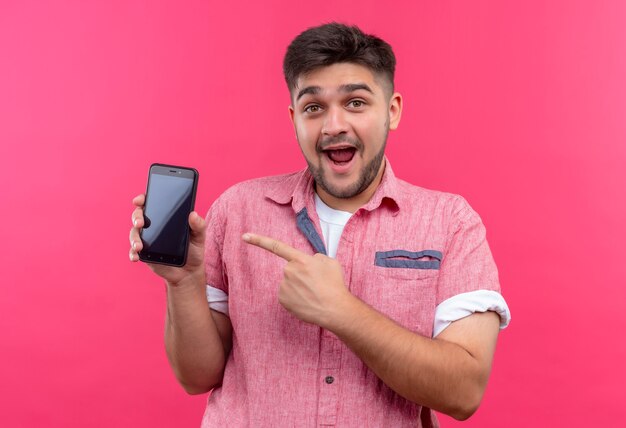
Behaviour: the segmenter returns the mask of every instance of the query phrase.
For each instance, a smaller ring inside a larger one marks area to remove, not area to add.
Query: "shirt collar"
[[[314,197],[314,180],[307,167],[305,169],[297,173],[286,176],[285,181],[277,182],[266,190],[265,196],[278,204],[285,205],[291,202],[294,211],[298,212],[308,205],[307,202],[312,202]],[[389,160],[385,157],[385,169],[380,183],[373,196],[361,209],[372,211],[378,208],[382,205],[388,206],[396,215],[399,210],[401,202],[400,195],[399,181],[395,176],[391,167]]]

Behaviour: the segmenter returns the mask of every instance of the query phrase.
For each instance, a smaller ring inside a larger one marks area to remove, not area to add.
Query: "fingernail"
[[[134,258],[132,253],[129,253],[129,255],[130,261],[134,261]]]
[[[136,242],[133,242],[132,245],[133,249],[136,250]]]
[[[251,235],[248,233],[246,233],[242,235],[242,239],[247,242],[249,242],[251,238]]]
[[[133,225],[136,226],[137,226],[137,219],[134,219],[133,221]]]

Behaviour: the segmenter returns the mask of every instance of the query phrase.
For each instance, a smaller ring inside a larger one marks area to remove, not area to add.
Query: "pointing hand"
[[[247,233],[241,237],[245,242],[268,251],[285,260],[284,275],[280,285],[278,297],[281,305],[295,316],[303,321],[311,323],[327,328],[345,303],[353,297],[347,289],[344,282],[341,266],[337,260],[318,253],[312,256],[296,249],[281,241],[269,237]]]

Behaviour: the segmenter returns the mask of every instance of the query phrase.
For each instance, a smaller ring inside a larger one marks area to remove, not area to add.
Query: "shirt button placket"
[[[318,405],[318,426],[334,426],[337,422],[337,412],[339,400],[339,383],[341,374],[340,370],[341,364],[343,344],[336,335],[326,330],[322,330],[320,353],[320,367],[321,371],[320,376],[322,383]],[[353,219],[350,219],[344,229],[339,245],[337,255],[337,260],[341,262],[345,260],[351,260],[352,256],[352,227]],[[349,264],[342,263],[344,270],[346,285],[350,288],[351,269]]]
[[[320,360],[320,374],[321,388],[318,405],[318,425],[323,426],[331,426],[336,425],[339,389],[337,384],[339,371],[341,363],[341,342],[335,335],[326,330],[323,330],[321,339]]]

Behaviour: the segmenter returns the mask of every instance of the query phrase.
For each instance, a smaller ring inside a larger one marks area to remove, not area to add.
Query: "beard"
[[[341,199],[348,199],[358,195],[368,188],[376,177],[380,169],[384,156],[388,132],[387,126],[386,129],[383,145],[377,154],[362,168],[356,181],[345,187],[336,186],[326,180],[322,162],[318,169],[307,159],[308,168],[315,181],[316,185],[332,196]],[[319,156],[325,156],[323,153],[323,147],[340,142],[349,142],[356,150],[354,156],[362,156],[364,145],[359,139],[353,139],[343,136],[322,140],[317,146],[317,152]]]

